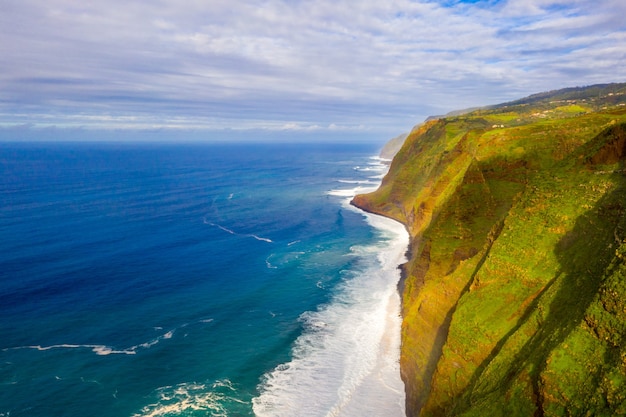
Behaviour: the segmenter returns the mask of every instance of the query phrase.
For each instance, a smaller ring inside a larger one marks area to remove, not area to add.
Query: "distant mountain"
[[[404,133],[397,136],[388,141],[383,147],[380,152],[379,156],[384,159],[391,160],[395,155],[399,151],[408,135],[408,133]]]
[[[530,105],[547,104],[557,101],[581,101],[589,104],[596,103],[602,105],[613,105],[622,101],[617,100],[618,96],[623,95],[626,91],[626,83],[611,83],[609,84],[600,84],[583,87],[574,87],[534,94],[525,98],[491,107],[495,109],[519,105]]]
[[[626,416],[626,83],[571,88],[532,95],[520,100],[427,121],[407,135],[378,191],[355,197],[353,205],[402,221],[411,235],[410,261],[403,266],[404,278],[401,284],[403,309],[401,372],[407,387],[407,416]]]

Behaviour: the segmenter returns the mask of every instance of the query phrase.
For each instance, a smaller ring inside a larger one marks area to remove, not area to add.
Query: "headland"
[[[353,198],[352,205],[403,222],[410,235],[410,260],[403,266],[401,375],[406,385],[408,416],[464,415],[469,416],[626,415],[626,181],[624,162],[626,155],[626,84],[607,84],[542,93],[508,103],[428,120],[408,134],[377,191]]]

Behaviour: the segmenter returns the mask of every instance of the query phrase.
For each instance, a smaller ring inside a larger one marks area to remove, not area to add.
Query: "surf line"
[[[216,227],[230,234],[239,236],[250,237],[260,241],[263,241],[269,243],[274,243],[271,239],[263,237],[253,234],[246,234],[238,233],[221,225],[209,221],[205,218],[203,218],[203,223],[214,227]]]
[[[99,356],[104,356],[112,354],[118,354],[135,355],[137,352],[136,347],[122,350],[115,350],[105,345],[77,344],[58,344],[48,346],[34,345],[5,348],[1,351],[17,350],[32,349],[30,350],[46,351],[54,349],[77,349],[86,348],[90,349]]]
[[[55,349],[91,349],[96,355],[103,356],[107,356],[113,354],[135,355],[139,350],[148,349],[157,344],[163,340],[167,340],[172,338],[175,330],[171,330],[166,333],[150,341],[133,346],[126,349],[118,350],[105,345],[85,344],[59,344],[47,346],[35,345],[31,345],[5,348],[1,350],[4,352],[12,350],[25,350],[25,349],[41,351],[47,351]]]

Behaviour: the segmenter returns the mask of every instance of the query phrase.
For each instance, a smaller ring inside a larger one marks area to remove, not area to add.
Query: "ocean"
[[[350,196],[376,188],[386,169],[374,145],[306,144],[221,144],[69,143],[0,143],[0,417],[274,416],[404,417],[404,387],[399,377],[400,301],[396,288],[409,239],[402,225],[388,219],[367,214],[349,205]]]

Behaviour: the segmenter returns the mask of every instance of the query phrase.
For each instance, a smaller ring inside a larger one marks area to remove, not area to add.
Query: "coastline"
[[[404,266],[408,262],[407,252],[410,245],[410,236],[402,223],[387,216],[361,210],[356,206],[352,206],[363,214],[374,228],[380,231],[386,232],[392,229],[399,236],[388,242],[389,246],[397,245],[402,247],[393,250],[393,256],[385,261],[383,261],[384,256],[379,255],[379,259],[384,268],[382,269],[383,273],[391,277],[387,295],[388,299],[388,306],[383,312],[386,316],[384,333],[380,341],[380,351],[379,364],[371,371],[372,375],[378,374],[383,383],[379,388],[371,391],[379,392],[384,388],[390,388],[396,392],[398,404],[391,402],[383,407],[390,411],[385,416],[394,416],[393,409],[397,409],[402,417],[406,417],[406,405],[407,399],[405,382],[402,377],[401,360],[402,332],[402,293],[399,289],[404,280]],[[363,405],[358,415],[368,415],[369,409]],[[382,379],[386,371],[386,380]]]
[[[412,241],[408,226],[397,219],[383,213],[375,211],[364,205],[360,205],[355,201],[361,195],[375,191],[381,186],[384,177],[390,168],[391,160],[378,156],[372,158],[378,161],[382,169],[377,183],[365,188],[357,187],[342,195],[347,198],[343,201],[345,208],[361,213],[376,230],[385,230],[381,223],[387,223],[387,227],[401,228],[404,240],[403,249],[392,263],[392,267],[385,271],[398,273],[391,296],[395,307],[390,305],[388,309],[394,311],[388,316],[386,333],[396,333],[397,337],[396,345],[388,351],[394,356],[387,358],[392,363],[397,364],[395,371],[397,377],[400,381],[402,392],[400,396],[402,413],[403,417],[407,416],[407,388],[405,378],[402,377],[403,373],[401,359],[403,310],[402,302],[403,290],[407,274],[406,267],[411,259]],[[397,323],[393,323],[393,315],[397,318]],[[363,415],[367,415],[367,410],[363,410]],[[385,336],[384,340],[389,339]]]
[[[398,282],[397,290],[401,301],[402,333],[400,360],[400,374],[404,384],[406,399],[406,416],[418,415],[427,400],[431,385],[431,379],[435,372],[439,358],[438,354],[433,356],[432,352],[440,352],[445,341],[442,331],[449,325],[443,321],[439,322],[431,321],[422,321],[423,324],[429,323],[426,327],[421,328],[419,332],[420,336],[418,344],[411,344],[411,338],[406,336],[406,331],[414,331],[407,328],[406,322],[407,312],[405,283],[408,278],[408,272],[415,260],[414,255],[415,246],[414,238],[409,231],[408,225],[401,221],[381,211],[374,210],[369,204],[368,195],[364,193],[355,196],[350,204],[358,209],[370,214],[390,219],[403,225],[409,238],[405,257],[406,261],[398,266],[401,272],[401,276]],[[419,356],[420,366],[416,366],[416,356]],[[412,290],[419,294],[422,286]]]
[[[264,375],[262,394],[253,399],[254,415],[278,417],[296,415],[304,417],[318,417],[320,411],[336,417],[352,417],[364,415],[384,415],[390,417],[406,417],[406,389],[401,375],[400,362],[401,353],[402,303],[398,286],[402,278],[401,264],[405,262],[410,237],[405,226],[397,220],[361,209],[350,203],[356,194],[370,192],[378,188],[390,165],[376,157],[371,157],[367,165],[358,166],[353,169],[373,175],[357,180],[348,178],[335,180],[342,185],[351,184],[344,188],[331,189],[325,193],[335,199],[340,208],[364,217],[364,221],[374,230],[373,241],[366,244],[355,243],[345,255],[355,259],[355,268],[348,272],[347,279],[340,285],[332,300],[315,311],[310,311],[300,316],[306,330],[296,341],[291,360]],[[311,396],[311,387],[317,385],[329,377],[326,389]]]
[[[410,232],[408,226],[403,222],[382,212],[378,212],[368,208],[364,205],[359,205],[356,199],[363,194],[358,194],[351,199],[349,203],[352,206],[366,213],[373,215],[378,216],[392,220],[402,225],[404,228],[409,238],[406,251],[405,252],[405,261],[397,266],[400,271],[400,277],[397,286],[400,297],[402,296],[407,275],[407,271],[406,269],[411,260],[412,254],[412,242]]]
[[[399,298],[400,308],[400,329],[402,329],[405,316],[403,299],[405,286],[408,275],[407,269],[411,261],[413,248],[412,245],[413,241],[408,228],[406,224],[396,219],[381,212],[377,212],[368,207],[367,204],[362,204],[366,201],[359,198],[364,194],[360,194],[354,196],[350,201],[350,205],[363,212],[373,216],[378,216],[392,220],[403,226],[408,239],[404,257],[404,262],[398,263],[397,268],[401,274],[396,285],[396,291]],[[412,372],[403,366],[402,355],[402,346],[404,342],[402,335],[399,348],[400,351],[397,359],[399,364],[399,375],[402,380],[404,389],[404,402],[405,400],[404,412],[405,417],[412,406],[408,401],[411,391]]]
[[[400,366],[407,397],[407,415],[507,415],[579,414],[624,415],[624,397],[611,397],[613,392],[624,393],[624,371],[621,367],[617,338],[623,294],[616,282],[624,278],[623,240],[619,231],[624,228],[624,188],[619,174],[623,163],[624,121],[615,86],[600,85],[548,92],[517,101],[525,106],[511,110],[508,103],[461,117],[451,117],[427,123],[410,136],[377,191],[356,196],[350,204],[367,212],[399,218],[410,229],[412,242],[402,284],[403,322]],[[571,102],[593,103],[584,113],[558,114],[564,96]],[[498,124],[511,112],[520,118],[510,125]],[[534,118],[541,113],[548,122]]]
[[[376,229],[385,232],[391,230],[398,236],[387,243],[391,246],[396,245],[402,247],[395,249],[393,257],[384,261],[380,259],[381,263],[385,263],[383,271],[386,275],[391,275],[391,285],[388,296],[388,305],[385,311],[386,317],[384,334],[381,340],[381,346],[380,350],[383,355],[378,366],[371,372],[381,374],[382,368],[386,368],[388,381],[383,381],[383,385],[389,387],[395,386],[398,404],[389,404],[389,409],[398,406],[402,417],[406,417],[406,405],[407,399],[405,382],[402,377],[401,360],[402,334],[402,288],[406,276],[404,267],[409,259],[411,244],[410,235],[405,225],[394,218],[363,209],[353,203],[353,197],[347,202],[349,207],[365,216],[369,224]],[[364,405],[359,415],[367,415],[369,410]],[[390,413],[384,414],[390,416],[396,414]],[[403,241],[399,245],[398,241]]]
[[[402,353],[402,346],[403,342],[402,329],[404,317],[403,294],[408,273],[407,269],[411,261],[413,247],[413,240],[409,228],[407,224],[383,212],[374,210],[367,204],[368,200],[363,197],[365,194],[376,191],[381,185],[384,177],[390,169],[392,160],[379,157],[380,164],[385,166],[384,172],[380,175],[380,180],[376,186],[366,190],[359,190],[352,195],[348,200],[348,205],[368,216],[376,217],[389,220],[403,227],[406,238],[406,242],[404,254],[402,260],[397,262],[395,269],[400,273],[395,288],[396,294],[398,298],[400,322],[399,324],[400,336],[400,342],[398,348],[398,353],[395,359],[399,366],[398,373],[401,380],[404,391],[403,399],[404,403],[403,410],[403,416],[407,416],[410,409],[410,404],[408,403],[411,377],[406,377],[410,372],[403,368]]]

